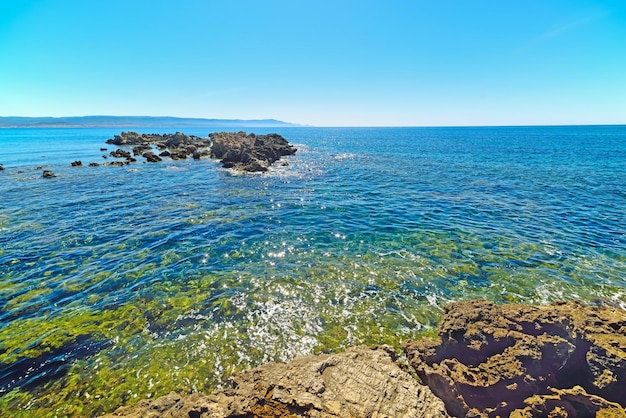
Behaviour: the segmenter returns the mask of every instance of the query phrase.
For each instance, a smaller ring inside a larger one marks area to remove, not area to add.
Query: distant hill
[[[92,116],[70,117],[0,117],[0,128],[127,128],[192,128],[215,127],[294,127],[299,125],[272,119],[249,120],[233,119],[214,119],[192,118],[164,117],[136,116]]]

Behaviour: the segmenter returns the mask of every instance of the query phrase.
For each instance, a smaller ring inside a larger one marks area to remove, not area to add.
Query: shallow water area
[[[209,159],[131,165],[123,167],[86,167],[90,161],[103,163],[105,141],[120,131],[96,129],[44,129],[0,130],[0,197],[0,416],[96,416],[139,399],[176,391],[207,391],[226,385],[234,372],[268,361],[286,361],[300,354],[334,351],[353,344],[392,344],[433,331],[446,301],[485,298],[498,302],[545,303],[559,299],[626,307],[626,126],[597,127],[455,128],[286,128],[253,130],[256,134],[278,132],[296,146],[299,152],[265,174],[235,175]],[[56,172],[56,178],[41,178],[43,168]],[[185,130],[187,134],[206,136],[209,132]],[[76,159],[83,160],[83,167],[69,166]]]

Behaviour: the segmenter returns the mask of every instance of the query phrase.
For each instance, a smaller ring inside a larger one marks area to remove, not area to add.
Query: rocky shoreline
[[[235,376],[232,388],[208,395],[196,393],[185,396],[173,393],[153,400],[143,400],[135,405],[122,407],[106,417],[378,417],[585,417],[589,416],[626,417],[626,311],[609,307],[587,306],[577,302],[557,302],[546,306],[498,305],[482,300],[446,304],[437,337],[404,342],[403,349],[410,365],[401,362],[392,347],[352,347],[342,353],[299,357],[288,363],[269,363]]]

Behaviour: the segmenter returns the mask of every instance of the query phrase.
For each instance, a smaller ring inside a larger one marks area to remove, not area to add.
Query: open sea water
[[[115,148],[104,143],[120,129],[0,129],[0,134],[0,247],[0,416],[95,416],[141,399],[178,391],[208,391],[228,385],[232,373],[269,361],[286,361],[301,354],[335,351],[354,344],[392,344],[434,333],[445,302],[483,297],[496,302],[544,303],[564,299],[626,308],[626,126],[423,128],[295,128],[255,129],[255,133],[279,132],[299,149],[267,174],[234,175],[210,159],[135,164],[123,167],[87,167]],[[42,178],[43,169],[55,171],[57,178]],[[206,136],[208,131],[188,129],[184,133]],[[70,167],[73,160],[82,160],[83,167]]]

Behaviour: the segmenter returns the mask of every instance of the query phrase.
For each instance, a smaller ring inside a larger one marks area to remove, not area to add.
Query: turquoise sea
[[[258,134],[276,131],[297,146],[299,152],[266,174],[237,175],[220,168],[219,163],[210,159],[99,167],[87,167],[88,162],[103,162],[105,141],[121,130],[103,129],[0,129],[0,242],[0,416],[95,416],[145,397],[154,397],[173,391],[207,391],[228,385],[232,373],[268,361],[286,361],[300,354],[335,351],[350,345],[388,343],[398,347],[402,340],[434,333],[445,302],[483,297],[498,302],[546,303],[563,298],[626,308],[626,126],[421,128],[284,128],[252,130]],[[57,178],[41,178],[43,168],[56,172]],[[206,136],[208,131],[188,129],[184,133]],[[73,160],[82,160],[83,167],[70,167]]]

